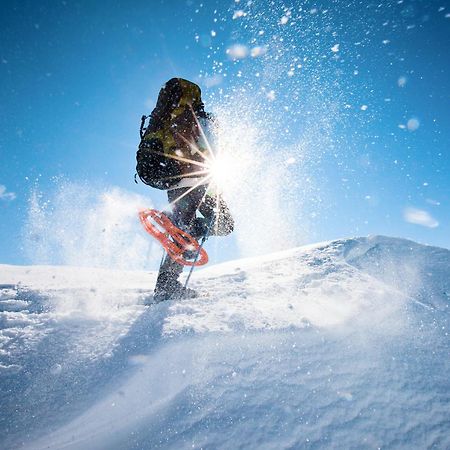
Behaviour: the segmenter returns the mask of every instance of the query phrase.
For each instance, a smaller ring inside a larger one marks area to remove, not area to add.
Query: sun
[[[224,189],[232,183],[233,177],[236,170],[236,160],[232,158],[229,154],[223,152],[212,159],[209,165],[208,170],[211,176],[212,182],[219,188]]]

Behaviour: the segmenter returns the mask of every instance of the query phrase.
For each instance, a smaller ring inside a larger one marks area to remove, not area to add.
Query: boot
[[[175,281],[170,288],[156,288],[154,294],[153,298],[154,302],[158,303],[162,301],[173,300],[185,298],[194,298],[198,297],[198,293],[194,290],[189,288],[185,288],[179,281]]]
[[[158,302],[178,298],[192,298],[197,296],[196,292],[191,289],[184,289],[184,287],[178,280],[179,277],[183,270],[183,266],[180,264],[174,261],[167,255],[160,269],[158,276],[153,298],[155,302]]]

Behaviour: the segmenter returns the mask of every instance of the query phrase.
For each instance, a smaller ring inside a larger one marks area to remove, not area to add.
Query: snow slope
[[[52,449],[249,448],[369,449],[374,448],[450,448],[449,314],[450,288],[450,251],[404,240],[377,236],[318,244],[257,258],[230,262],[199,271],[193,276],[193,286],[210,294],[206,297],[147,306],[156,274],[61,267],[33,267],[0,266],[0,385],[1,391],[0,448]]]

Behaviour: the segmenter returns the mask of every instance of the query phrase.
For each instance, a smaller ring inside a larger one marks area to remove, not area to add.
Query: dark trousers
[[[175,226],[191,234],[194,238],[199,239],[206,235],[209,227],[209,235],[223,236],[232,233],[234,226],[234,221],[226,204],[222,199],[220,195],[216,196],[206,194],[207,186],[200,186],[185,194],[191,188],[183,188],[168,191],[168,199],[173,208],[170,217]],[[166,254],[163,262],[160,268],[155,289],[155,293],[163,292],[169,294],[175,291],[181,287],[178,279],[183,270],[184,266],[174,261]],[[203,217],[197,217],[197,211],[199,211]]]

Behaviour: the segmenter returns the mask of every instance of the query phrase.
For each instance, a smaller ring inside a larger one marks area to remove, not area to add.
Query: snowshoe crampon
[[[205,265],[208,261],[208,257],[207,253],[191,235],[175,226],[165,214],[154,209],[147,209],[139,211],[139,216],[142,224],[147,232],[158,240],[173,260],[185,266],[198,266]],[[198,258],[193,261],[186,257],[198,253]]]

